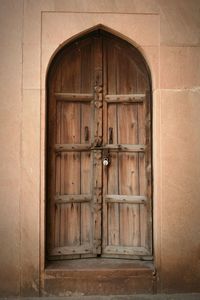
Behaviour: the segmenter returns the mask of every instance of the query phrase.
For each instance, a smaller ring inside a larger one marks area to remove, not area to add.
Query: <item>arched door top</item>
[[[125,47],[125,45],[135,52],[135,60],[137,55],[138,59],[138,63],[141,65],[142,64],[145,71],[148,75],[150,85],[151,87],[151,73],[147,62],[145,58],[138,48],[133,44],[129,41],[124,38],[124,39],[116,34],[111,33],[111,29],[106,30],[106,26],[104,26],[100,24],[100,25],[95,26],[92,30],[87,33],[82,35],[77,38],[77,37],[70,39],[70,41],[66,43],[63,43],[63,46],[59,47],[59,48],[53,56],[48,67],[47,74],[46,83],[48,82],[48,78],[51,73],[52,66],[54,66],[55,65],[57,60],[59,60],[65,50],[75,43],[77,43],[81,42],[81,40],[89,38],[89,37],[101,34],[103,36],[107,36],[108,38],[117,40],[123,44]]]

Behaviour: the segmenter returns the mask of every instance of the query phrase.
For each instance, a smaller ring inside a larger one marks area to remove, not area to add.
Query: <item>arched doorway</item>
[[[151,83],[149,71],[144,59],[137,49],[125,41],[111,34],[99,29],[78,39],[67,45],[56,55],[49,69],[47,80],[47,169],[46,241],[47,259],[69,259],[90,257],[139,258],[148,258],[152,256],[152,182],[151,159]]]

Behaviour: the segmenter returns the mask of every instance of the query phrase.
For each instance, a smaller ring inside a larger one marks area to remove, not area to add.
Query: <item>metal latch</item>
[[[110,162],[110,157],[109,150],[108,149],[104,149],[103,152],[103,156],[102,161],[104,166],[108,166],[109,165],[111,161]]]

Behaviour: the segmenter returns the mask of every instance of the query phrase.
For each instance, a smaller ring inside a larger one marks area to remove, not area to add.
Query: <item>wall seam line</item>
[[[137,12],[120,12],[106,11],[108,12],[100,11],[92,11],[88,12],[84,11],[58,11],[54,10],[50,11],[47,10],[46,12],[45,10],[41,12],[44,13],[55,14],[53,13],[61,14],[65,13],[66,14],[104,14],[121,15],[150,15],[157,16],[161,14],[159,12],[155,13],[151,13],[149,12],[145,13],[141,12],[135,13]]]
[[[19,291],[20,297],[22,294],[22,196],[23,192],[22,191],[23,171],[23,140],[22,142],[23,134],[23,85],[23,71],[24,47],[24,8],[25,10],[24,4],[25,6],[24,0],[22,2],[22,32],[21,51],[22,51],[21,58],[21,113],[20,132],[20,190],[19,209]]]
[[[41,142],[42,134],[42,15],[43,11],[41,9],[40,14],[40,129],[39,148],[39,174],[40,178],[39,183],[40,181],[39,190],[39,237],[39,281],[38,285],[39,289],[39,295],[41,298],[42,294],[42,289],[43,285],[42,278],[42,252],[42,232],[41,234],[42,228],[42,182],[42,170],[41,172],[42,164],[42,157],[41,159],[42,151],[42,140]]]
[[[161,89],[161,17],[160,15],[159,30],[159,103],[159,110],[160,114],[159,125],[159,137],[160,135],[159,142],[159,159],[160,165],[159,169],[160,183],[160,188],[159,186],[160,192],[159,190],[160,198],[159,217],[160,221],[159,240],[159,271],[160,271],[158,275],[159,279],[159,284],[158,282],[159,289],[159,293],[162,293],[163,288],[162,275],[162,233],[163,229],[162,216],[162,204],[163,196],[162,198],[163,193],[163,189],[161,188],[163,183],[162,170],[162,158],[161,160],[162,154],[162,136],[161,134],[162,130],[161,125],[162,127],[162,108]]]

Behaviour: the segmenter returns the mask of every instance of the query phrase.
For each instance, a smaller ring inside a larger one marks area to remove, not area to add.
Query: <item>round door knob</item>
[[[104,166],[108,166],[109,163],[108,158],[103,158],[103,164]]]

